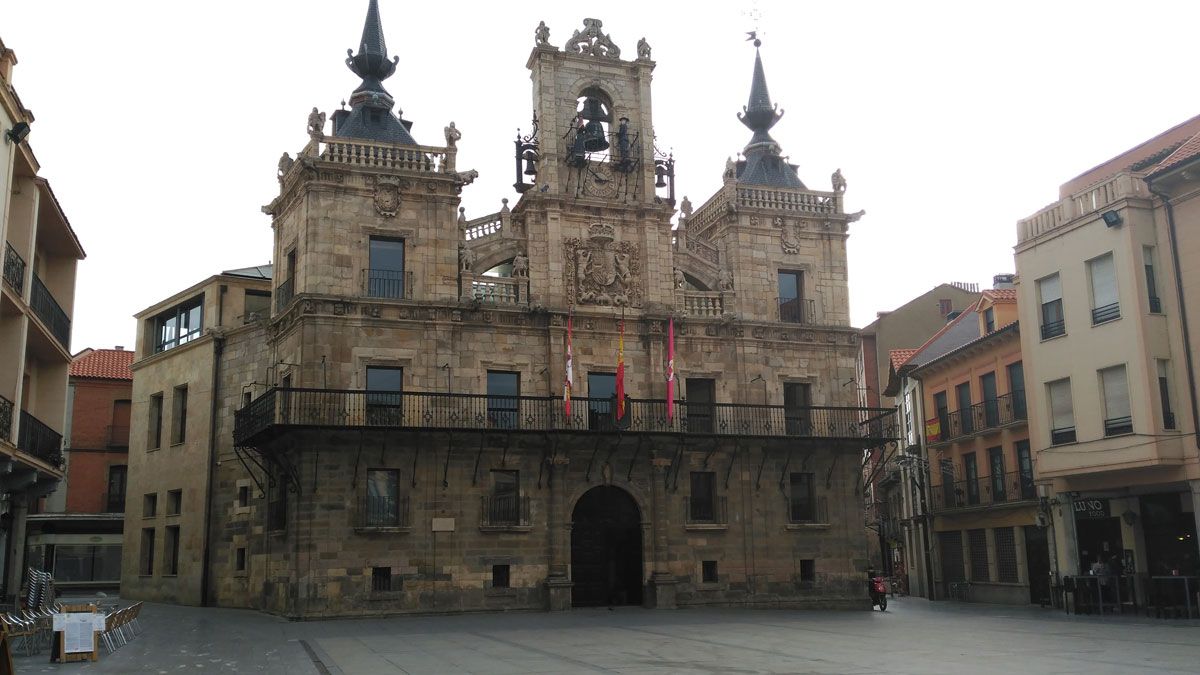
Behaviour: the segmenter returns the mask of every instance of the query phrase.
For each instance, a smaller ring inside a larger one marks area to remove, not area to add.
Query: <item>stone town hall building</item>
[[[386,51],[376,0],[371,0],[361,42],[347,65],[362,80],[344,111],[310,114],[308,145],[279,162],[279,194],[264,210],[273,218],[275,266],[220,274],[140,313],[122,594],[132,597],[261,609],[291,617],[626,604],[666,607],[719,604],[864,607],[867,548],[858,493],[863,449],[891,441],[891,417],[853,406],[857,331],[849,326],[846,253],[847,228],[860,214],[843,213],[844,181],[836,174],[832,191],[809,190],[768,132],[781,115],[771,103],[761,60],[755,59],[749,103],[738,117],[753,134],[740,159],[725,166],[723,187],[695,210],[684,200],[675,230],[674,163],[654,150],[650,83],[655,64],[643,39],[631,60],[592,18],[559,49],[540,24],[527,65],[532,72],[534,126],[514,144],[517,202],[486,219],[461,219],[459,195],[476,174],[456,165],[457,129],[445,128],[445,145],[420,145],[383,84],[397,67]],[[676,399],[668,404],[665,371],[674,320]],[[616,361],[621,341],[626,369],[624,413],[618,415]],[[564,402],[569,322],[572,360],[570,413]]]

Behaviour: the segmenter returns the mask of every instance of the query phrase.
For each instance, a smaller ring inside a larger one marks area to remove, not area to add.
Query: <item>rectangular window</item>
[[[985,333],[990,333],[995,331],[995,317],[994,308],[988,307],[984,312]]]
[[[282,312],[292,300],[295,290],[295,278],[297,270],[297,254],[294,248],[287,252],[285,258],[286,262],[285,267],[279,276],[281,280],[275,291],[275,312]]]
[[[1036,498],[1036,488],[1034,482],[1034,474],[1030,449],[1030,444],[1028,440],[1022,440],[1016,442],[1015,446],[1016,450],[1019,476],[1019,486],[1021,499],[1027,500]]]
[[[800,562],[800,581],[804,584],[811,584],[815,582],[815,559],[802,559]]]
[[[178,515],[181,513],[182,497],[182,489],[177,489],[168,491],[167,510],[166,515]]]
[[[789,498],[789,518],[791,522],[796,523],[816,522],[818,518],[815,490],[815,477],[813,473],[790,473],[789,478],[790,489]]]
[[[615,411],[616,377],[614,373],[599,373],[594,372],[588,373],[587,380],[588,386],[587,395],[589,399],[588,404],[589,428],[593,430],[610,430],[614,429]]]
[[[993,447],[988,450],[991,478],[990,482],[991,496],[992,503],[1001,503],[1007,501],[1006,476],[1003,449],[1002,447]]]
[[[943,391],[934,394],[933,400],[935,413],[939,423],[940,433],[937,440],[942,441],[953,437],[950,428],[950,418],[948,406],[948,399],[947,392]]]
[[[148,438],[148,449],[153,450],[161,447],[162,420],[163,414],[163,395],[161,392],[152,395],[149,401],[150,413],[149,411]]]
[[[247,561],[247,549],[244,547],[238,547],[235,551],[235,571],[245,571],[247,567],[246,565]]]
[[[1012,527],[1002,527],[993,529],[995,542],[997,563],[997,581],[1004,583],[1018,583],[1018,568],[1014,533]]]
[[[1161,301],[1158,295],[1156,279],[1154,267],[1154,248],[1146,245],[1143,249],[1143,260],[1150,313],[1162,313],[1162,308]]]
[[[791,323],[805,323],[804,308],[804,293],[802,273],[793,271],[779,271],[778,276],[778,289],[780,321]]]
[[[1076,438],[1070,382],[1069,378],[1051,382],[1046,385],[1050,405],[1051,427],[1051,445],[1075,442]]]
[[[1059,274],[1054,274],[1037,282],[1041,311],[1041,336],[1043,340],[1059,336],[1065,334],[1065,326],[1061,285]]]
[[[200,337],[203,327],[202,316],[203,294],[178,305],[159,314],[153,319],[154,331],[154,352],[157,353],[177,347]]]
[[[939,472],[942,488],[942,494],[943,506],[947,508],[961,506],[958,491],[959,486],[956,485],[954,464],[952,459],[941,459],[939,463]]]
[[[368,366],[366,370],[366,408],[367,424],[371,426],[400,426],[402,422],[403,380],[403,368]]]
[[[939,299],[938,303],[939,307],[939,312],[942,318],[946,318],[953,310],[953,301],[950,299]]]
[[[945,531],[938,533],[938,541],[941,554],[942,570],[942,578],[945,583],[964,581],[964,566],[962,540],[962,531]]]
[[[972,529],[967,531],[970,560],[970,566],[971,580],[977,582],[986,582],[990,580],[987,545],[986,529]]]
[[[178,574],[180,537],[180,526],[169,526],[165,528],[165,548],[164,553],[165,565],[164,574],[173,576]]]
[[[370,237],[369,268],[367,272],[367,292],[369,297],[392,298],[406,298],[404,239]]]
[[[172,433],[171,440],[172,444],[184,443],[186,436],[187,410],[188,389],[187,385],[182,385],[175,388],[173,392],[172,407]]]
[[[129,428],[131,416],[131,400],[122,399],[113,401],[111,424],[108,428],[107,443],[110,448],[127,448],[129,444]]]
[[[1094,325],[1114,320],[1120,318],[1120,309],[1118,297],[1113,255],[1110,253],[1087,262],[1092,288],[1092,320]]]
[[[1011,395],[1011,406],[1013,411],[1014,419],[1018,419],[1022,420],[1027,418],[1025,387],[1022,362],[1017,362],[1006,366],[1009,388]]]
[[[708,378],[687,378],[685,382],[687,425],[689,431],[696,433],[712,433],[714,426],[715,404],[715,380]]]
[[[715,472],[691,472],[691,487],[689,507],[689,522],[707,523],[716,522]]]
[[[510,564],[494,564],[492,567],[492,588],[510,588]]]
[[[519,425],[519,417],[520,387],[519,374],[515,372],[495,371],[488,370],[487,375],[487,410],[489,426],[504,429],[516,429]]]
[[[959,419],[959,431],[961,435],[967,435],[973,433],[974,427],[971,408],[972,404],[971,399],[970,387],[969,383],[962,383],[955,387],[956,400],[958,408],[956,414]]]
[[[814,435],[812,420],[812,412],[811,385],[807,383],[784,383],[784,408],[786,432],[788,435],[807,436]]]
[[[712,560],[702,561],[702,583],[718,583],[718,561]]]
[[[269,317],[270,311],[271,294],[269,291],[249,290],[245,291],[244,301],[243,324]]]
[[[107,484],[106,504],[105,513],[123,513],[125,509],[125,497],[127,482],[127,465],[110,465]]]
[[[371,592],[390,592],[392,589],[392,576],[391,567],[373,567],[371,579],[372,583]]]
[[[149,493],[144,495],[143,500],[143,518],[149,518],[157,516],[157,493]]]
[[[1176,421],[1171,402],[1169,375],[1169,364],[1167,360],[1157,359],[1156,364],[1158,387],[1162,411],[1163,427],[1168,430],[1176,429]]]
[[[250,506],[250,486],[246,485],[243,485],[238,487],[237,503],[239,507],[246,508]]]
[[[153,575],[154,571],[155,528],[142,528],[140,552],[139,573],[142,575]]]
[[[519,480],[519,472],[514,470],[491,470],[492,488],[486,511],[486,525],[506,525],[513,526],[522,524],[521,504]]]
[[[997,390],[996,376],[994,372],[990,372],[981,376],[980,381],[982,397],[983,397],[983,419],[986,428],[994,428],[1000,424],[1000,407],[998,399]]]
[[[268,487],[269,495],[267,514],[267,531],[281,531],[286,529],[287,507],[287,490],[288,478],[284,472],[280,470],[273,487]]]
[[[1099,370],[1104,404],[1104,430],[1105,436],[1109,436],[1132,433],[1133,429],[1126,369],[1124,365]]]
[[[367,493],[364,511],[365,515],[365,526],[370,527],[399,527],[401,523],[399,485],[399,471],[390,469],[372,469],[367,471],[366,480]]]
[[[974,452],[963,454],[965,491],[966,503],[969,505],[976,505],[980,503],[980,497],[977,460]]]

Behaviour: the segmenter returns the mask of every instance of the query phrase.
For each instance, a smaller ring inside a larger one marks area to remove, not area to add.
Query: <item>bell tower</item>
[[[559,307],[594,305],[637,308],[649,301],[668,301],[656,296],[671,285],[653,276],[663,269],[670,271],[670,218],[674,211],[673,160],[656,148],[651,101],[651,80],[655,65],[646,39],[638,40],[633,60],[625,60],[621,47],[603,30],[602,20],[589,18],[559,48],[550,43],[550,30],[543,21],[535,31],[535,44],[527,63],[532,79],[533,118],[531,132],[516,139],[516,189],[522,196],[513,216],[524,219],[528,232],[531,262],[531,290],[538,302]],[[576,252],[593,246],[614,253],[614,260],[628,260],[637,268],[603,288],[584,289]],[[613,235],[612,241],[591,240],[589,234],[598,224]],[[565,274],[551,261],[565,257]],[[544,246],[545,265],[538,261],[538,247]]]

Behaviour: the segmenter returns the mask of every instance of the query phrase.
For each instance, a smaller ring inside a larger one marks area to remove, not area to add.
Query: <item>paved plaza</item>
[[[521,674],[526,673],[987,673],[1200,673],[1200,622],[1169,621],[1128,617],[1070,617],[1059,611],[896,599],[886,613],[723,609],[661,611],[627,608],[572,611],[564,614],[509,613],[296,623],[249,611],[146,605],[143,615],[145,634],[97,663],[49,665],[45,655],[17,658],[18,673],[79,671],[93,673],[285,673],[289,675],[435,673]]]

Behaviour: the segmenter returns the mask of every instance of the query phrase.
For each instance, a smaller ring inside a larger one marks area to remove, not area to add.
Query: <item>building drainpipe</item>
[[[1174,270],[1174,279],[1181,321],[1185,360],[1188,378],[1188,385],[1193,427],[1193,437],[1198,449],[1200,446],[1200,418],[1196,396],[1195,375],[1190,336],[1177,241],[1173,207],[1167,194],[1155,190],[1150,179],[1146,179],[1147,187],[1152,194],[1162,199],[1166,212],[1170,246]]]
[[[220,388],[220,364],[225,341],[224,336],[214,336],[213,349],[212,383],[211,388],[208,460],[208,478],[205,501],[205,521],[202,560],[201,593],[201,606],[210,606],[209,595],[211,562],[210,558],[211,546],[213,496],[215,489],[215,479],[217,459],[217,417]],[[221,285],[218,300],[218,326],[223,316],[223,303],[227,285]]]

